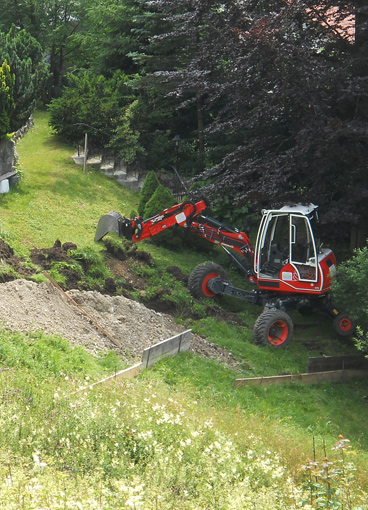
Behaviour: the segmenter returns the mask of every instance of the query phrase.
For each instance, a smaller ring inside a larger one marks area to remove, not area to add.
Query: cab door
[[[254,270],[258,277],[262,279],[277,278],[280,271],[287,261],[289,254],[290,241],[289,240],[290,233],[289,218],[288,214],[270,211],[263,216],[260,226],[256,244]]]
[[[317,282],[318,277],[317,264],[317,252],[314,237],[309,219],[305,216],[290,214],[290,264],[295,268],[300,281],[306,281]]]

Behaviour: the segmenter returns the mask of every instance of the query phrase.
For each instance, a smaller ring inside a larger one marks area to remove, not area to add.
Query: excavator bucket
[[[95,235],[95,240],[96,242],[102,239],[106,234],[110,232],[115,233],[120,237],[124,237],[131,240],[134,231],[131,224],[131,220],[124,218],[118,213],[114,211],[112,211],[101,217],[98,223]]]

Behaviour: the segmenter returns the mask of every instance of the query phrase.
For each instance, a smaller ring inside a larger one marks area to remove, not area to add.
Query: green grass
[[[349,438],[357,454],[354,458],[361,486],[368,487],[368,441],[366,429],[368,382],[364,380],[345,383],[307,386],[296,384],[282,386],[233,389],[234,378],[305,372],[309,356],[354,353],[353,343],[334,336],[329,319],[324,316],[303,317],[294,313],[295,339],[286,350],[277,351],[252,344],[252,328],[261,308],[226,297],[218,303],[195,304],[183,286],[164,273],[167,265],[177,265],[186,274],[209,255],[190,249],[175,252],[145,241],[138,248],[152,253],[154,267],[139,269],[141,276],[150,282],[149,293],[158,292],[163,285],[173,291],[168,297],[184,309],[180,321],[194,331],[233,353],[240,365],[237,372],[189,353],[162,361],[137,379],[109,389],[83,394],[71,403],[68,396],[81,386],[117,369],[115,355],[96,361],[80,350],[73,350],[61,339],[49,339],[40,333],[32,336],[1,334],[0,359],[5,371],[0,373],[0,398],[15,389],[21,390],[21,409],[16,407],[18,391],[0,416],[2,430],[7,430],[9,442],[0,447],[0,456],[4,461],[0,479],[7,481],[0,490],[1,508],[82,508],[125,508],[132,507],[149,509],[190,508],[300,508],[283,498],[290,495],[287,479],[299,480],[301,463],[313,454],[313,437],[319,454],[324,441],[329,452],[339,433]],[[56,240],[78,244],[77,257],[94,261],[99,268],[97,277],[103,277],[100,256],[101,245],[93,242],[98,217],[113,209],[127,215],[138,206],[138,196],[90,168],[86,174],[70,159],[74,151],[50,133],[47,112],[40,111],[35,114],[35,126],[17,146],[23,178],[18,186],[0,197],[0,235],[20,254],[28,257],[31,248],[51,247]],[[214,473],[220,457],[214,456],[203,466],[200,452],[217,441],[223,451],[228,446],[241,467],[243,485],[231,475],[231,464],[225,460],[224,483]],[[279,469],[275,456],[281,459],[285,475],[274,482],[254,465],[245,463],[249,450],[257,451],[262,462],[268,460]],[[172,423],[156,428],[154,420],[165,420],[165,409],[179,416],[181,412],[187,417],[182,429]],[[180,440],[192,438],[195,430],[204,431],[201,442],[179,454]],[[134,447],[149,452],[137,462],[132,458]],[[153,437],[150,441],[133,441],[128,431],[134,430],[134,436]],[[241,286],[241,278],[226,266],[231,279]],[[16,417],[31,416],[32,420],[18,427]],[[185,462],[178,471],[177,456],[183,454]],[[33,478],[40,483],[30,497]],[[114,459],[115,443],[122,445]],[[159,417],[151,408],[159,404]],[[207,476],[199,481],[201,468]],[[51,440],[58,446],[53,449],[48,446]],[[223,320],[224,311],[230,315],[227,321]],[[0,405],[7,404],[7,398],[0,399]],[[34,431],[41,441],[34,441]],[[196,311],[195,319],[187,314]],[[243,320],[240,326],[234,318]]]
[[[111,355],[98,360],[78,349],[73,349],[60,338],[36,334],[31,337],[0,331],[4,349],[0,351],[0,418],[2,430],[0,438],[0,505],[5,510],[17,508],[57,510],[61,508],[106,509],[189,509],[278,510],[302,508],[302,502],[317,497],[313,487],[306,493],[303,488],[309,479],[297,473],[308,456],[300,456],[302,440],[286,418],[277,422],[265,413],[261,416],[243,404],[252,396],[231,391],[231,373],[218,365],[187,354],[159,363],[154,370],[144,372],[138,379],[118,381],[88,389],[88,385],[113,367],[118,360]],[[320,483],[317,491],[345,504],[344,508],[353,508],[347,500],[366,509],[358,482],[339,473],[330,482],[340,493],[328,491],[326,484]],[[338,465],[341,452],[331,453],[331,461]],[[346,465],[345,472],[351,476],[355,467]],[[212,384],[204,384],[205,379],[210,377]],[[252,395],[254,402],[263,395]]]
[[[105,177],[100,173],[89,168],[84,175],[81,165],[76,165],[71,158],[74,152],[72,148],[64,144],[55,136],[51,136],[47,112],[39,111],[35,113],[35,125],[17,145],[22,176],[20,184],[9,193],[0,197],[1,216],[0,229],[18,250],[25,253],[32,247],[47,248],[53,245],[57,238],[63,243],[72,240],[81,248],[87,245],[93,245],[94,232],[100,216],[111,210],[117,210],[126,214],[138,204],[138,196]]]
[[[26,335],[19,333],[11,334],[4,330],[0,330],[0,363],[2,362],[10,369],[26,370],[31,374],[42,380],[52,377],[57,380],[61,377],[77,375],[79,376],[86,375],[95,379],[101,379],[104,375],[112,373],[123,368],[123,362],[111,351],[98,358],[90,356],[82,347],[72,347],[69,342],[58,336],[48,336],[40,331]]]
[[[0,353],[0,411],[2,432],[0,440],[0,505],[5,510],[16,508],[39,509],[81,508],[85,510],[139,508],[150,510],[191,509],[277,510],[302,508],[302,502],[316,498],[317,491],[312,487],[305,493],[303,486],[309,487],[308,476],[301,476],[299,470],[307,459],[307,454],[301,454],[304,436],[309,433],[301,427],[297,433],[290,416],[277,420],[269,414],[269,408],[265,400],[261,414],[255,403],[265,396],[259,389],[251,394],[231,391],[232,373],[215,363],[187,354],[163,361],[137,379],[119,381],[89,389],[88,385],[113,367],[118,360],[111,356],[98,360],[78,349],[72,349],[63,339],[36,334],[31,337],[1,331],[2,349]],[[357,482],[339,473],[327,485],[319,474],[318,494],[343,503],[345,508],[367,508]],[[341,452],[331,452],[332,442],[324,446],[336,468],[340,468]],[[354,468],[345,457],[345,473],[350,476]],[[317,459],[324,444],[316,438]]]

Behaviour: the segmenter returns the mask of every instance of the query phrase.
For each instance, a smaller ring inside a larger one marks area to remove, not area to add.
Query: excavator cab
[[[319,249],[313,233],[312,224],[317,217],[316,206],[312,204],[306,206],[301,205],[293,206],[286,206],[278,210],[267,210],[263,212],[256,243],[253,269],[256,276],[259,288],[273,290],[282,293],[305,293],[322,294],[330,290],[331,282],[336,273],[336,262],[333,252],[329,249]]]

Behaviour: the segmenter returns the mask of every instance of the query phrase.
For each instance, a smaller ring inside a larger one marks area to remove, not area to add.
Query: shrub
[[[134,111],[136,107],[137,101],[135,101],[130,105],[128,105],[122,113],[110,141],[108,145],[118,157],[122,158],[128,164],[132,163],[136,158],[138,153],[144,153],[144,149],[139,143],[140,134],[133,126],[132,122],[134,115]]]
[[[176,201],[169,189],[164,187],[163,185],[159,184],[156,188],[153,194],[146,204],[145,209],[145,213],[146,217],[151,217],[161,212],[165,209],[169,208],[176,204]]]
[[[49,74],[49,65],[44,57],[44,50],[38,41],[25,29],[21,29],[13,25],[7,33],[0,32],[0,63],[6,61],[10,68],[12,75],[7,77],[9,97],[5,97],[5,106],[10,108],[10,131],[12,132],[17,130],[25,124],[34,110],[38,101],[43,94]],[[4,103],[0,100],[0,109],[2,109]]]
[[[138,148],[137,141],[130,123],[134,108],[134,99],[129,83],[129,78],[117,71],[112,78],[108,79],[101,75],[95,75],[89,71],[82,71],[77,75],[70,73],[66,76],[68,84],[64,88],[62,96],[52,100],[49,106],[51,128],[65,140],[71,143],[76,143],[84,138],[84,134],[88,132],[88,141],[90,146],[97,149],[108,148],[110,141],[116,154],[116,144],[120,144],[121,155],[131,159]],[[129,144],[134,143],[133,152],[129,152]],[[125,141],[121,140],[124,134],[130,136]]]
[[[367,292],[368,284],[368,274],[367,270],[368,264],[368,246],[362,249],[358,249],[350,259],[339,265],[338,272],[338,277],[334,283],[333,288],[334,299],[337,305],[341,308],[342,312],[350,315],[356,320],[358,325],[366,332],[368,331],[368,296]],[[368,348],[368,338],[366,338],[364,343],[366,348]]]
[[[368,329],[368,296],[367,292],[368,284],[368,274],[367,270],[368,264],[368,246],[362,249],[358,249],[350,259],[339,265],[338,272],[338,276],[333,286],[333,292],[336,303],[340,306],[344,313],[348,313],[354,317],[362,328]]]
[[[175,205],[176,201],[169,189],[160,184],[159,185],[145,206],[145,215],[147,219],[161,212],[165,209],[169,208]],[[182,229],[174,226],[154,237],[153,242],[162,246],[163,245],[169,248],[178,250],[182,248]]]
[[[156,189],[160,184],[156,174],[154,171],[149,171],[146,176],[140,194],[140,199],[138,207],[138,213],[140,216],[147,217],[145,210],[146,205],[155,192]],[[153,214],[160,212],[159,210]],[[163,207],[166,208],[167,206]]]
[[[13,95],[14,84],[15,80],[14,76],[11,72],[10,67],[5,60],[0,67],[0,139],[4,138],[9,131],[10,127],[10,119],[15,107]]]

